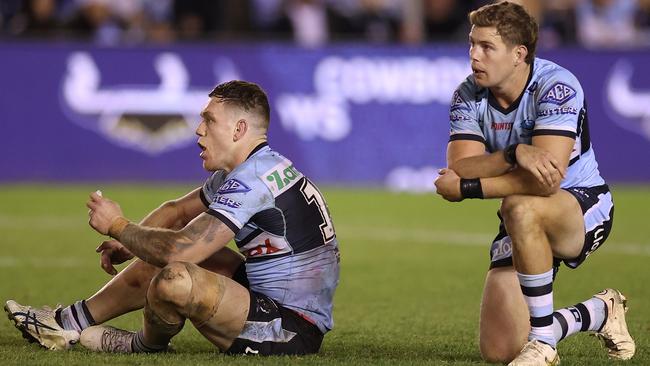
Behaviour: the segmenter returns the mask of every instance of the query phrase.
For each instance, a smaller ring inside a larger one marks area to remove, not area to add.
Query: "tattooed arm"
[[[142,260],[155,266],[162,267],[173,261],[185,261],[195,263],[199,263],[223,247],[236,235],[230,228],[215,217],[206,213],[202,213],[180,230],[174,230],[146,227],[131,223],[122,216],[122,212],[118,204],[93,192],[87,205],[90,218],[89,223],[96,231],[102,234],[107,234],[118,240],[134,254]]]
[[[136,224],[130,223],[115,237],[134,254],[141,259],[146,262],[159,267],[163,267],[171,262],[180,261],[199,263],[226,245],[235,236],[230,228],[215,217],[206,213],[202,213],[181,230],[175,231],[166,229],[142,227]]]

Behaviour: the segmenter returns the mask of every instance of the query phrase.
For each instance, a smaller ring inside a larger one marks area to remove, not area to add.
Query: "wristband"
[[[504,158],[507,163],[511,165],[517,165],[516,150],[519,144],[515,143],[510,145],[504,149]]]
[[[460,190],[462,198],[476,198],[483,199],[484,197],[481,183],[480,178],[476,178],[470,179],[460,178]]]
[[[114,238],[119,240],[119,237],[122,232],[126,226],[131,223],[125,218],[120,216],[118,216],[113,222],[110,227],[108,231],[108,235]]]

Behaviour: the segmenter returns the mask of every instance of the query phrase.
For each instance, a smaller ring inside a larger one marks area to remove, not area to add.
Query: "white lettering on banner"
[[[436,190],[434,183],[435,178],[438,177],[438,168],[432,167],[425,167],[418,169],[405,166],[399,166],[390,171],[386,178],[386,185],[389,190],[399,192],[413,192],[418,193],[435,192]]]
[[[315,94],[281,94],[276,105],[283,128],[295,132],[302,140],[311,140],[318,138],[330,141],[338,141],[348,136],[352,128],[349,113],[349,103],[358,104],[376,103],[383,104],[407,104],[424,105],[432,103],[448,104],[456,87],[470,72],[469,64],[466,58],[458,58],[442,57],[435,59],[420,57],[355,57],[347,59],[335,56],[329,56],[321,60],[316,67],[314,74],[314,86]]]
[[[619,117],[610,118],[616,123],[619,123],[621,126],[650,140],[650,92],[647,91],[635,90],[631,87],[634,70],[629,61],[622,60],[617,62],[613,67],[607,82],[607,99],[611,107],[615,113],[632,121],[632,123],[627,122],[623,119]]]
[[[331,98],[298,94],[284,94],[278,97],[276,105],[282,126],[286,129],[294,132],[303,140],[311,140],[317,137],[330,141],[335,141],[340,140],[348,135],[351,125],[347,111],[347,105]]]

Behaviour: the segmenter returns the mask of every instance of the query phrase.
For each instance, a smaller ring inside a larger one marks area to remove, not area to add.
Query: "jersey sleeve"
[[[474,87],[469,79],[460,84],[460,85],[453,94],[449,112],[450,126],[450,141],[461,140],[472,140],[481,142],[485,144],[486,142],[485,138],[478,120],[478,114],[475,99]]]
[[[575,139],[578,131],[578,122],[584,106],[584,96],[582,88],[575,76],[565,69],[555,70],[542,80],[541,79],[536,97],[537,109],[537,116],[532,136],[547,135],[553,135],[570,137]]]
[[[218,170],[211,175],[204,183],[200,193],[200,197],[205,206],[209,207],[214,200],[219,187],[223,184],[226,174],[224,170]]]
[[[261,211],[274,206],[274,198],[269,189],[261,181],[253,169],[239,172],[229,175],[225,181],[219,186],[214,195],[214,199],[209,206],[208,213],[216,217],[223,222],[236,234],[249,221],[252,216]]]

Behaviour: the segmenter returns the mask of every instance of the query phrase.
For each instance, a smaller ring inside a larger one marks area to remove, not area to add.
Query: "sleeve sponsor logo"
[[[561,82],[557,82],[549,88],[542,94],[542,98],[540,99],[540,103],[549,103],[558,105],[562,105],[577,95],[575,89],[566,84]]]
[[[570,107],[564,106],[562,107],[542,110],[538,111],[537,115],[538,117],[542,117],[556,115],[566,115],[568,114],[573,115],[577,115],[578,113],[578,109],[573,107]]]
[[[458,113],[453,113],[458,110],[455,110],[450,113],[449,118],[451,122],[464,121],[471,121],[471,118],[465,115]]]
[[[240,208],[242,204],[241,202],[238,202],[224,196],[220,196],[214,201],[218,204],[224,205],[233,208]]]
[[[251,188],[242,182],[236,179],[229,179],[220,186],[218,192],[216,193],[220,194],[243,193],[251,191]]]
[[[461,110],[469,111],[469,108],[466,106],[464,101],[460,95],[459,91],[455,91],[453,95],[452,100],[450,107],[450,112]]]
[[[292,163],[288,160],[284,160],[263,174],[262,179],[267,187],[269,188],[275,197],[276,197],[288,189],[303,177],[302,173],[296,170]]]

